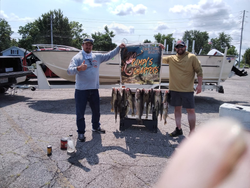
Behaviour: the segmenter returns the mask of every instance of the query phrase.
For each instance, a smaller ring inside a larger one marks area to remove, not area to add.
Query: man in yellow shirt
[[[186,44],[180,40],[176,42],[175,47],[177,54],[165,57],[164,56],[161,63],[169,64],[169,94],[170,96],[168,101],[170,105],[175,107],[174,112],[176,124],[176,128],[169,136],[175,137],[183,134],[181,127],[182,107],[186,109],[188,116],[188,120],[190,128],[190,134],[195,128],[196,118],[194,106],[194,84],[195,72],[197,75],[198,81],[198,85],[196,88],[196,94],[201,93],[202,79],[203,75],[201,65],[199,61],[195,55],[189,52],[186,52]],[[160,48],[164,49],[164,45],[160,44]]]

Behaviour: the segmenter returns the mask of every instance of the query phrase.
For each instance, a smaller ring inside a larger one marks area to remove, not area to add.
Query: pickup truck
[[[26,76],[33,73],[30,71],[24,71],[22,64],[22,56],[0,56],[0,93],[5,93],[5,91],[6,91],[14,85],[18,83],[24,82],[26,80]]]

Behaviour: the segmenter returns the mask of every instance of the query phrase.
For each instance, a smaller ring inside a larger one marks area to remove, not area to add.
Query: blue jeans
[[[86,125],[85,122],[85,118],[84,116],[87,103],[88,101],[92,112],[92,128],[94,129],[98,129],[100,126],[99,122],[100,118],[100,102],[99,93],[98,89],[86,90],[77,90],[76,88],[75,93],[76,113],[76,122],[78,130],[77,131],[78,133],[83,134],[85,133],[85,129]]]

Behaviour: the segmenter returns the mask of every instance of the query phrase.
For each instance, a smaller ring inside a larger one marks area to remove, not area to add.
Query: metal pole
[[[119,62],[119,66],[120,70],[119,68],[120,74],[120,88],[122,88],[122,84],[125,84],[123,83],[122,82],[122,78],[121,65],[121,49],[120,49],[118,54]]]
[[[174,49],[175,41],[173,39],[172,44],[172,54],[174,54]]]
[[[51,48],[53,48],[53,27],[52,25],[53,21],[52,23],[53,15],[51,13]]]
[[[243,14],[242,24],[241,33],[240,45],[239,56],[239,62],[238,69],[240,66],[241,54],[242,40],[243,33],[244,19],[245,15],[245,11],[244,9]]]
[[[192,47],[192,52],[194,55],[195,51],[194,49],[195,45],[195,40],[193,40]]]
[[[166,53],[166,39],[164,39],[164,43],[165,51]]]
[[[160,70],[159,83],[159,89],[161,89],[161,80],[162,66],[162,60],[163,54],[163,50],[161,50],[161,65]]]
[[[226,58],[228,47],[226,47],[224,53],[223,59],[220,71],[218,82],[218,87],[220,85],[222,74],[225,62],[226,62]]]

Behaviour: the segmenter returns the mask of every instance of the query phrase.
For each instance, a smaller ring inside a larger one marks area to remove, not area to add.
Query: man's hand
[[[165,49],[164,45],[160,43],[159,46],[163,51]]]
[[[85,71],[87,69],[87,65],[85,63],[85,59],[82,64],[79,66],[77,68],[78,71]]]
[[[197,94],[201,93],[201,85],[198,84],[196,88],[196,94]]]
[[[127,46],[123,43],[118,46],[121,48],[123,48]]]
[[[202,77],[200,76],[198,76],[198,84],[196,88],[196,94],[197,94],[201,93],[202,89]]]

